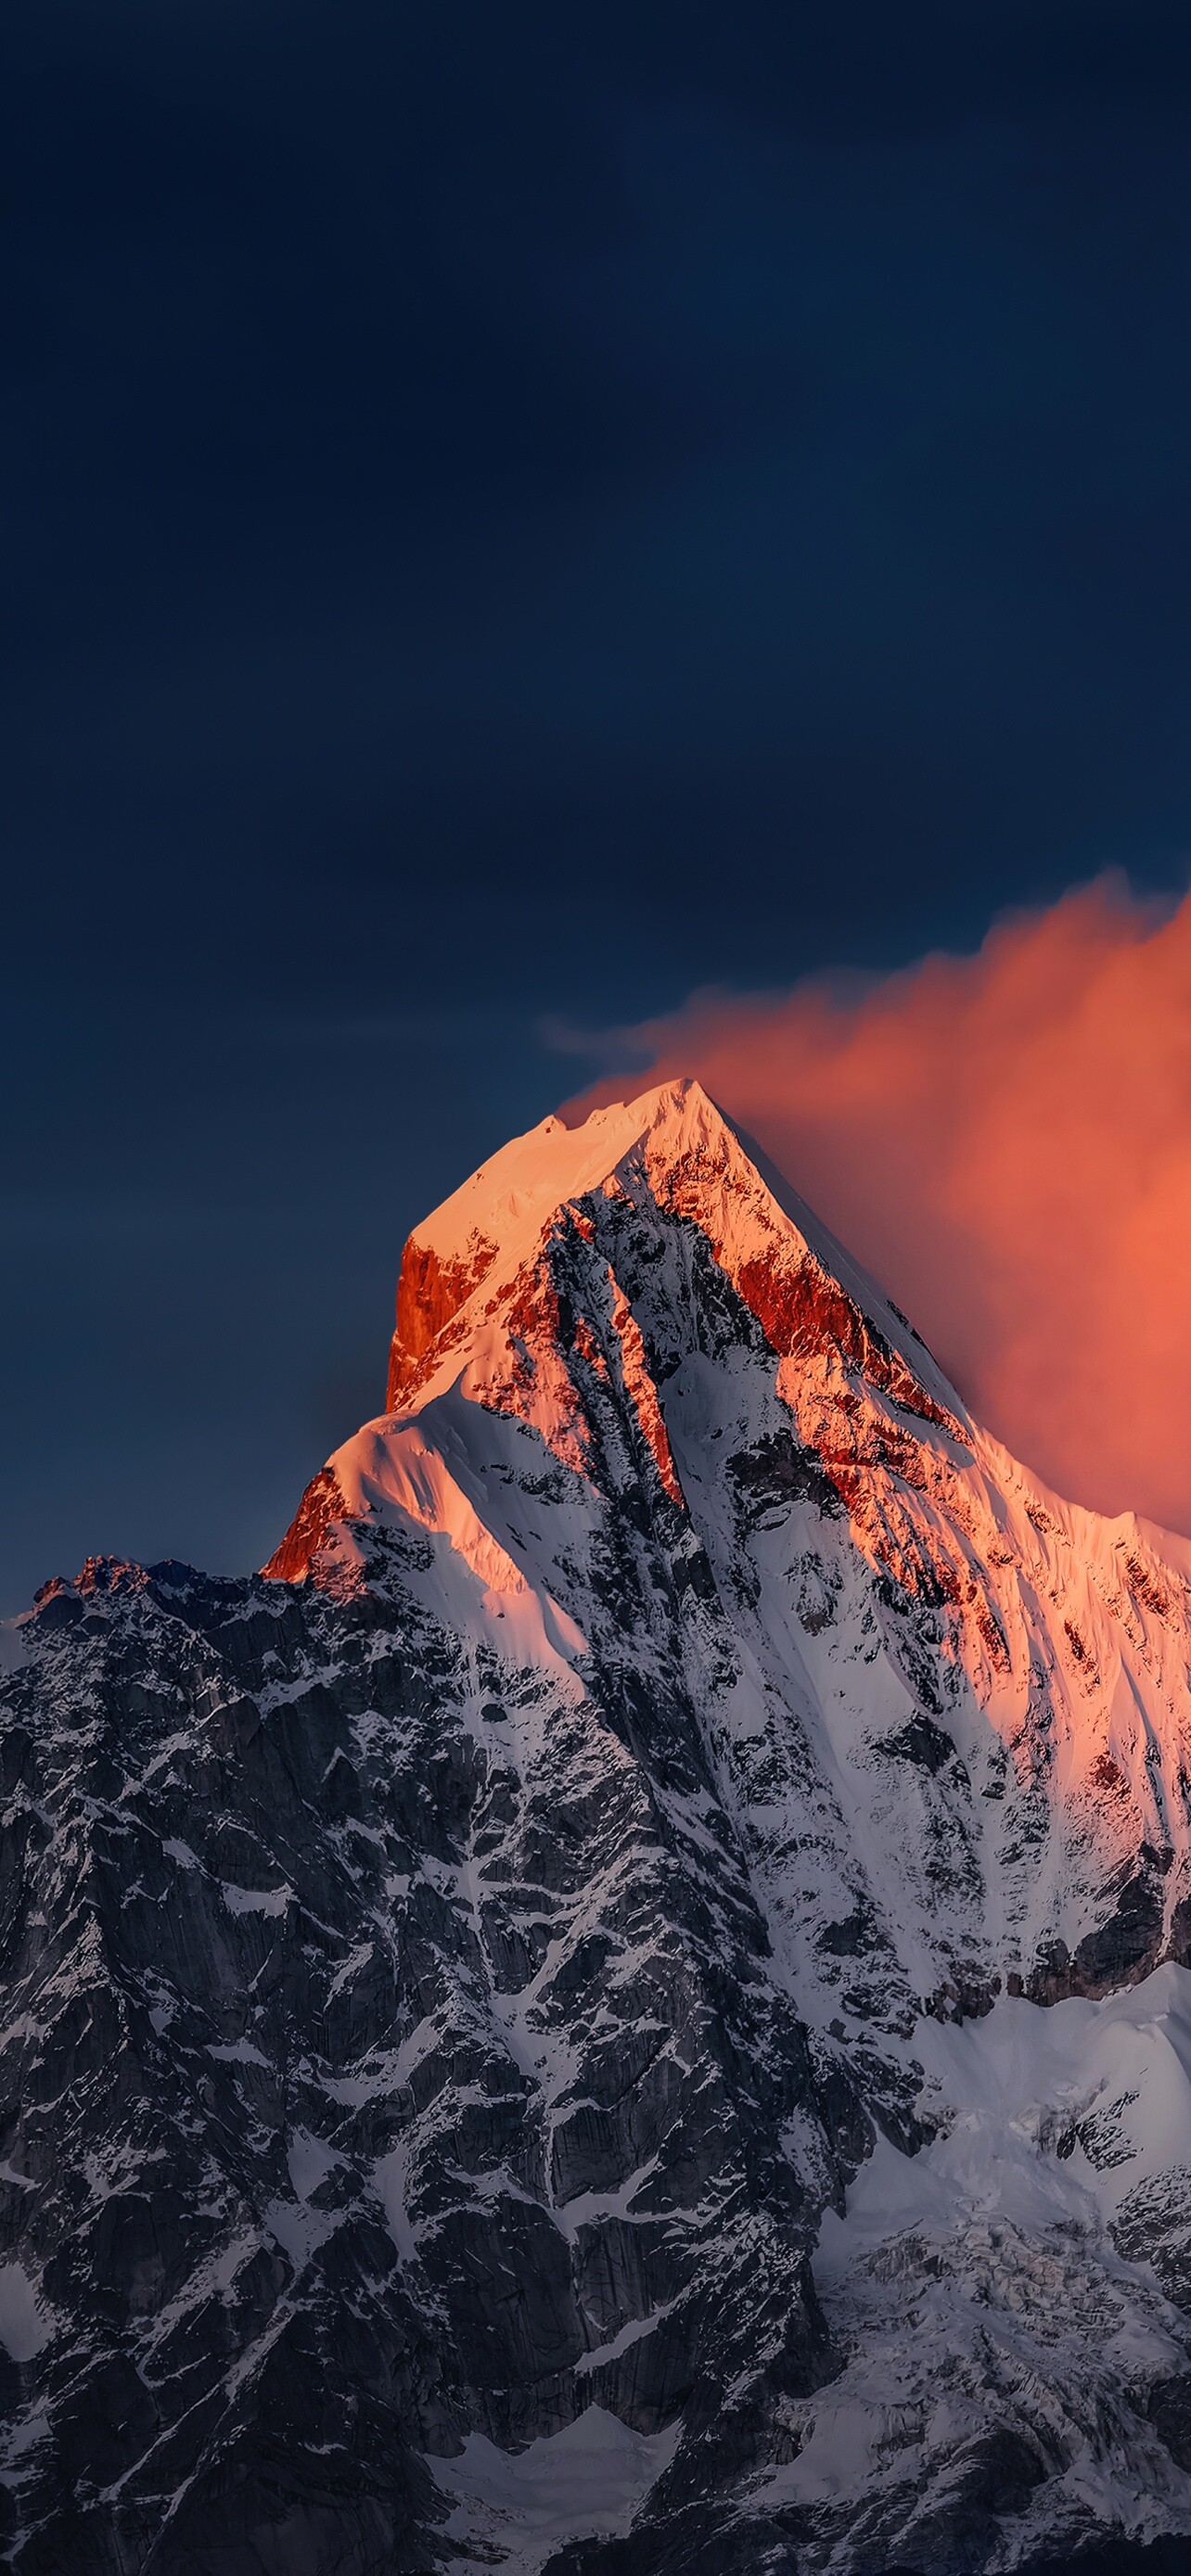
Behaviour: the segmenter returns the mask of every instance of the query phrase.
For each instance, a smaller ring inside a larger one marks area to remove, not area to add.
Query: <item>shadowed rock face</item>
[[[95,1564],[45,1598],[25,1628],[30,1659],[9,1682],[1,1750],[7,1787],[0,2225],[37,2294],[46,2342],[8,2372],[17,2427],[50,2423],[7,2491],[20,2568],[431,2567],[448,2507],[422,2461],[477,2428],[503,2447],[558,2430],[591,2401],[652,2434],[684,2408],[717,2427],[730,2384],[748,2388],[735,2436],[744,2456],[780,2391],[806,2392],[833,2365],[807,2262],[821,2204],[868,2135],[856,2095],[820,2100],[805,2031],[766,1976],[767,1938],[738,1848],[681,1826],[679,1804],[699,1801],[696,1761],[663,1802],[623,1740],[655,1717],[632,1690],[570,1699],[541,1676],[477,1658],[402,1595],[413,1547],[377,1538],[367,1586],[345,1601],[262,1581],[211,1583],[183,1568]],[[792,2164],[781,2142],[801,2121],[811,2153]]]
[[[1191,2534],[1191,2056],[1188,1585],[1139,1530],[1067,1511],[981,1435],[898,1313],[764,1181],[712,1105],[685,1085],[573,1134],[548,1121],[419,1229],[401,1293],[399,1411],[368,1426],[316,1477],[265,1576],[217,1582],[183,1567],[92,1562],[17,1622],[0,1698],[0,2400],[0,2532],[19,2576],[392,2576],[504,2563],[508,2576],[961,2575]]]

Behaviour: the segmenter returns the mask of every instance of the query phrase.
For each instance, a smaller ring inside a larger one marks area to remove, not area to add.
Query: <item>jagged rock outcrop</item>
[[[1,1699],[0,2331],[6,2416],[0,2527],[19,2576],[377,2576],[505,2563],[509,2576],[744,2576],[953,2576],[1191,2532],[1191,1552],[1129,1518],[1111,1524],[1057,1502],[976,1427],[912,1329],[692,1084],[513,1144],[417,1232],[406,1252],[386,1413],[327,1462],[264,1574],[237,1582],[94,1561],[12,1625]]]

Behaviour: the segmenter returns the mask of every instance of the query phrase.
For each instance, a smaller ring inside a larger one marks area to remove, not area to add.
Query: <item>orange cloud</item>
[[[859,987],[810,980],[783,996],[739,1000],[699,994],[681,1012],[632,1032],[663,1074],[690,1072],[753,1134],[915,1321],[979,1417],[1062,1492],[1113,1513],[1129,1506],[1191,1532],[1191,896],[1176,909],[1133,900],[1125,883],[1109,876],[1047,909],[996,925],[975,957],[930,956],[908,971]],[[598,1097],[620,1096],[624,1081],[601,1084]]]

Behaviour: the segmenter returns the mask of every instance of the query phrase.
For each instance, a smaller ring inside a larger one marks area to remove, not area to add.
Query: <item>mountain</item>
[[[513,1142],[415,1232],[403,1257],[387,1407],[321,1469],[263,1575],[236,1581],[94,1559],[4,1632],[0,1905],[0,2311],[3,2545],[20,2576],[325,2576],[860,2576],[1191,2564],[1191,1549],[1129,1516],[1111,1522],[1057,1500],[975,1424],[914,1330],[694,1083],[679,1083]]]

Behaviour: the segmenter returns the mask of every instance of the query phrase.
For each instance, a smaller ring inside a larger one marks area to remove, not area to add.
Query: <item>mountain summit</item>
[[[1129,1516],[1110,1522],[1056,1500],[979,1428],[911,1326],[693,1082],[516,1139],[413,1233],[403,1258],[386,1409],[327,1461],[262,1575],[238,1583],[102,1561],[47,1587],[11,1635],[0,1751],[7,1783],[0,2336],[10,2356],[6,2505],[13,2566],[128,2576],[398,2576],[502,2565],[510,2576],[937,2576],[1032,2567],[1191,2534],[1191,1555]]]
[[[1011,1980],[1037,1999],[1110,1991],[1191,1942],[1191,1878],[1182,1579],[1132,1515],[1115,1522],[1063,1505],[978,1429],[913,1328],[692,1080],[599,1111],[575,1130],[552,1118],[496,1155],[409,1238],[402,1265],[385,1416],[362,1429],[316,1477],[266,1574],[339,1587],[361,1576],[371,1535],[414,1527],[434,1535],[451,1617],[486,1633],[515,1613],[578,1668],[604,1617],[649,1607],[654,1580],[626,1594],[624,1514],[695,1570],[695,1595],[727,1605],[746,1657],[733,1698],[745,1741],[760,1718],[798,1715],[823,1767],[824,1817],[843,1765],[843,1889],[855,1892],[857,1803],[873,1781],[885,1851],[870,1902],[902,1923],[894,1945],[911,1985],[937,1970],[987,1999]],[[864,1753],[873,1715],[935,1724],[947,1708],[961,1729],[967,1785],[946,1831],[959,1902],[946,1903],[936,1853],[915,1899],[899,1880],[922,1863],[918,1777],[871,1768]],[[829,1890],[803,1857],[798,1905],[815,1927],[799,1972],[824,1975],[820,1915]],[[839,1610],[845,1576],[863,1582],[862,1653]],[[915,1805],[910,1840],[891,1828],[891,1782],[900,1779]],[[689,1656],[701,1622],[688,1617],[663,1650]],[[815,1548],[759,1543],[814,1529]],[[924,1686],[924,1653],[945,1668]],[[460,1589],[461,1560],[480,1581]]]

